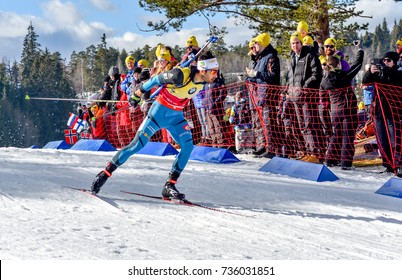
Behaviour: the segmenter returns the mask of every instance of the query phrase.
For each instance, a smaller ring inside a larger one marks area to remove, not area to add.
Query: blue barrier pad
[[[52,141],[47,143],[43,148],[44,149],[61,149],[66,150],[64,149],[69,149],[72,147],[68,144],[67,144],[65,140],[60,140],[58,141]]]
[[[178,154],[178,152],[171,144],[162,142],[149,142],[136,154],[144,154],[148,155],[161,156],[174,155]]]
[[[116,149],[106,140],[95,140],[81,139],[75,144],[71,147],[71,150],[76,150],[95,151],[116,151]]]
[[[190,156],[190,159],[200,161],[213,163],[224,164],[240,162],[240,160],[229,151],[226,149],[209,147],[199,146],[194,146],[194,148]]]
[[[375,193],[384,195],[391,196],[399,198],[402,198],[402,179],[396,178],[390,178],[382,187],[375,192]]]
[[[321,164],[316,164],[297,160],[293,160],[279,157],[274,157],[267,163],[259,169],[259,171],[268,172],[272,173],[285,175],[296,178],[319,182],[328,181],[335,181],[339,179],[334,173],[325,166]]]

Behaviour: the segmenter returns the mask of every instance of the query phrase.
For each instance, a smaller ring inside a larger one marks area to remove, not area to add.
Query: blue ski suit
[[[180,145],[181,149],[178,155],[173,163],[171,171],[178,175],[183,171],[188,161],[193,148],[193,140],[191,131],[187,121],[184,117],[183,110],[186,105],[191,98],[203,89],[203,83],[195,83],[193,79],[196,72],[196,68],[181,68],[177,67],[167,72],[154,76],[140,87],[141,92],[145,92],[159,85],[163,87],[156,100],[151,107],[146,118],[143,121],[131,143],[117,152],[111,161],[117,166],[122,165],[129,157],[142,149],[149,141],[154,134],[163,128],[167,129],[175,141]]]

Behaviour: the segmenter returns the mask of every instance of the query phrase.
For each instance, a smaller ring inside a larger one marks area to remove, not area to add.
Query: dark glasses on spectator
[[[393,61],[389,58],[385,58],[381,61],[386,62],[390,62]]]
[[[327,48],[331,48],[332,49],[336,46],[332,45],[326,45],[323,47]]]
[[[187,49],[192,49],[194,47],[192,46],[188,46]]]

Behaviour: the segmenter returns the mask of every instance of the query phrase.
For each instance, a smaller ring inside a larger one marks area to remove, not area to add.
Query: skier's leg
[[[130,144],[118,151],[112,159],[107,165],[105,169],[98,173],[94,180],[92,184],[91,189],[94,194],[98,193],[107,180],[117,168],[121,165],[132,155],[136,153],[144,147],[149,141],[153,134],[154,134],[161,128],[155,119],[154,119],[150,113],[144,120],[139,129],[135,137]]]
[[[163,190],[162,195],[166,197],[178,199],[184,199],[185,196],[176,189],[175,185],[181,173],[185,167],[189,159],[194,146],[193,141],[192,134],[189,126],[187,122],[184,118],[178,118],[174,125],[166,127],[175,141],[179,144],[181,148],[179,153],[173,163],[172,168]]]

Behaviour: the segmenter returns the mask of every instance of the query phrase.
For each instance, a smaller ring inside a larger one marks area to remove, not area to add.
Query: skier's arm
[[[170,71],[154,76],[140,87],[135,93],[140,98],[142,94],[150,90],[154,87],[159,85],[170,84],[179,85],[183,82],[183,78],[184,76],[182,71],[178,68],[175,68]]]

